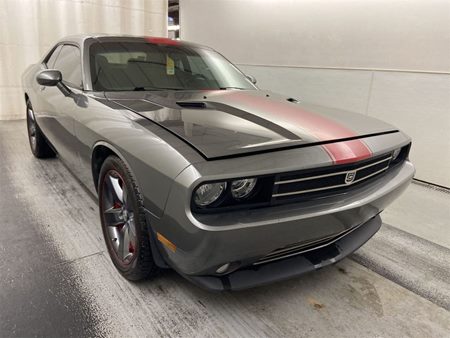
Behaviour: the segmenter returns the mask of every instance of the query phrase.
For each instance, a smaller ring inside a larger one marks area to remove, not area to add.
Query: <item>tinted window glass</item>
[[[47,68],[52,69],[54,67],[54,63],[59,54],[62,47],[61,45],[55,49],[47,60],[46,64],[47,66]]]
[[[81,75],[81,58],[80,51],[77,47],[70,45],[63,45],[63,46],[59,54],[53,67],[58,70],[61,71],[62,75],[63,82],[76,87],[80,88],[82,84]]]
[[[90,64],[93,89],[101,91],[156,90],[191,90],[232,88],[249,89],[256,89],[238,69],[219,54],[209,49],[194,47],[181,44],[177,45],[162,45],[143,42],[104,42],[93,44],[90,48]]]

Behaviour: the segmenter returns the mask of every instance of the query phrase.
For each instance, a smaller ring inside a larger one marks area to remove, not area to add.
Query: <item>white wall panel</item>
[[[66,35],[85,33],[98,33],[167,36],[167,0],[15,0],[0,0],[0,119],[24,118],[24,102],[21,87],[21,75],[27,66],[38,61],[43,54],[48,51],[55,42]]]
[[[417,167],[417,178],[450,187],[450,64],[450,0],[411,0],[407,1],[387,0],[214,0],[180,0],[181,38],[214,47],[236,63],[243,71],[256,77],[260,87],[315,103],[370,115],[392,123],[413,137],[412,157]]]
[[[450,187],[450,75],[431,74],[376,72],[374,77],[369,106],[369,115],[385,120],[399,126],[414,139],[411,157],[417,168],[417,178]]]
[[[295,66],[302,66],[350,68],[391,69],[450,72],[450,0],[236,0],[180,0],[181,37],[209,45],[218,49],[238,63]]]

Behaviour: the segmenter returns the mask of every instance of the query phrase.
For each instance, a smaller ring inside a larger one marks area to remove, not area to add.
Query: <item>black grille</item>
[[[274,250],[254,263],[252,265],[258,265],[267,263],[283,259],[301,254],[310,251],[315,250],[330,244],[342,238],[358,228],[361,225],[358,225],[343,231],[339,233],[318,239],[297,243],[292,244],[279,249]]]
[[[308,171],[280,174],[275,181],[272,197],[275,201],[282,200],[306,197],[310,198],[312,195],[325,193],[329,196],[329,191],[336,192],[346,190],[353,186],[363,182],[384,172],[388,169],[392,158],[391,153],[368,160],[350,164],[319,169]]]

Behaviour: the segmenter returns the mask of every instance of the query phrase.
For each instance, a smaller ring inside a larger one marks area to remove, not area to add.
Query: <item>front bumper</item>
[[[213,291],[240,290],[272,283],[278,281],[289,279],[320,268],[336,263],[356,250],[373,236],[380,228],[382,223],[379,215],[373,218],[350,233],[335,242],[323,247],[311,251],[278,261],[261,265],[254,265],[240,269],[227,275],[221,276],[194,276],[184,275],[184,277],[201,287]]]
[[[174,185],[168,200],[164,216],[159,220],[149,214],[149,220],[154,231],[162,234],[176,246],[176,250],[172,251],[158,242],[158,246],[165,261],[181,274],[201,285],[214,290],[221,290],[225,288],[238,289],[266,283],[276,280],[291,277],[331,263],[342,258],[356,249],[366,241],[378,230],[381,220],[377,215],[407,188],[415,172],[413,165],[408,160],[371,183],[357,188],[348,194],[299,203],[295,203],[259,209],[231,212],[219,214],[192,215],[189,205],[185,203],[187,196],[183,185]],[[253,263],[275,250],[294,243],[309,241],[331,236],[347,231],[358,226],[361,227],[327,248],[335,253],[331,255],[328,250],[320,249],[314,254],[301,255],[255,267]],[[228,262],[236,262],[240,268],[226,278],[214,276],[218,267]],[[312,255],[316,258],[308,259]]]

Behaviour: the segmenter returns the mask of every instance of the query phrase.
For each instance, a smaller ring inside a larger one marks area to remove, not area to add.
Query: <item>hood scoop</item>
[[[186,109],[204,109],[206,108],[206,104],[203,102],[197,101],[178,101],[177,104],[179,106]]]
[[[288,102],[294,103],[298,103],[300,102],[296,99],[291,97],[286,99]]]

